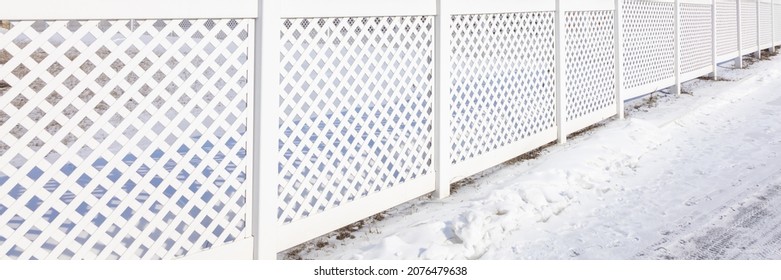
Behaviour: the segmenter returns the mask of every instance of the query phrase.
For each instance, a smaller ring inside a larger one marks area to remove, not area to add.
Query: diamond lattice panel
[[[756,0],[741,0],[741,27],[742,49],[757,48],[757,34],[758,30],[757,19],[757,4]]]
[[[281,133],[279,166],[282,183],[279,187],[279,222],[284,223],[294,222],[403,184],[432,172],[433,76],[433,17],[367,17],[363,18],[326,18],[288,19],[283,21],[281,64],[280,129]]]
[[[681,73],[687,73],[710,66],[712,62],[711,52],[712,48],[711,9],[711,5],[700,4],[680,3],[681,17]]]
[[[452,77],[451,94],[452,117],[451,126],[452,140],[451,163],[456,164],[539,133],[555,126],[555,21],[553,12],[492,14],[480,15],[457,15],[452,17],[452,55],[451,73]]]
[[[760,41],[761,47],[765,48],[771,46],[772,36],[772,4],[765,2],[760,2],[760,23]]]
[[[675,65],[674,60],[675,55],[674,20],[674,3],[628,0],[623,3],[624,11],[623,23],[624,35],[624,62],[625,78],[622,86],[627,89],[654,83],[674,76]]]
[[[615,105],[615,32],[613,11],[590,11],[588,12],[569,12],[565,14],[566,37],[565,42],[567,78],[566,90],[567,94],[567,121],[572,120],[597,111],[601,109]]]
[[[726,55],[738,51],[737,14],[737,4],[735,0],[720,0],[716,2],[716,11],[717,55]]]
[[[173,258],[246,237],[245,223],[247,123],[248,30],[251,20],[120,20],[116,21],[13,21],[13,27],[0,38],[0,78],[10,86],[0,90],[0,206],[0,258],[23,259],[110,259],[114,258],[145,259]]]

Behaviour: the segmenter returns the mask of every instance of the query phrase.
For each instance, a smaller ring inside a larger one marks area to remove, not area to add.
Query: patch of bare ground
[[[749,55],[751,56],[744,56],[743,59],[743,68],[749,67],[759,61],[754,55]]]
[[[509,160],[504,163],[506,165],[512,165],[538,158],[546,149],[556,144],[556,142],[555,141],[547,144],[531,151]]]
[[[375,223],[385,220],[387,216],[386,212],[381,212],[363,220],[356,222],[327,234],[313,240],[294,247],[282,252],[284,259],[293,260],[303,260],[302,253],[314,251],[322,249],[328,246],[333,242],[356,238],[355,235],[358,231]],[[379,231],[369,228],[369,233],[379,233]]]
[[[460,190],[467,186],[473,185],[482,175],[478,174],[458,181],[450,185],[450,190],[452,194],[458,193]]]
[[[646,97],[642,99],[642,102],[638,102],[630,107],[626,107],[625,116],[628,117],[632,115],[635,111],[639,111],[646,112],[651,109],[657,106],[659,102],[659,92],[655,92],[650,94]]]
[[[595,124],[594,124],[573,133],[568,136],[569,139],[576,139],[591,132],[597,128],[604,126],[605,124],[604,122],[600,122]]]
[[[712,76],[702,76],[697,78],[698,80],[709,81],[720,81],[731,82],[735,81],[735,80],[722,77],[718,77],[718,79],[714,79],[714,77]]]
[[[764,51],[761,53],[761,57],[760,60],[769,60],[778,55],[778,53],[777,49],[773,48],[775,49],[771,52],[769,51]]]

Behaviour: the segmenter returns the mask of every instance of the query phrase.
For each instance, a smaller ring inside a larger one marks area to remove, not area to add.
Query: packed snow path
[[[312,259],[781,259],[781,126],[781,57],[761,61],[744,70],[725,70],[724,77],[733,81],[692,81],[683,88],[692,93],[679,96],[659,94],[628,104],[629,114],[626,120],[611,121],[565,144],[547,148],[538,158],[499,166],[469,180],[448,199],[435,201],[425,198],[405,204],[358,225],[324,237],[284,253],[282,257]]]

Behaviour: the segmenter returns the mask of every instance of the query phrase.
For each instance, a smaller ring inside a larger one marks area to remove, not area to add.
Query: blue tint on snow
[[[83,202],[77,207],[76,212],[79,214],[83,216],[87,214],[92,207],[88,204],[84,202]]]
[[[188,153],[190,149],[185,145],[181,145],[177,152],[178,153],[182,156],[183,156],[187,153]]]
[[[33,167],[29,173],[28,171],[27,177],[31,178],[31,179],[35,180],[39,179],[42,174],[43,176],[43,171],[37,167]]]
[[[202,147],[203,151],[207,152],[207,153],[211,151],[214,146],[210,141],[206,141]]]
[[[16,184],[8,193],[8,195],[9,195],[16,200],[17,199],[18,199],[26,192],[26,188],[22,187],[20,184]]]
[[[170,199],[176,192],[176,191],[172,186],[168,186],[163,192],[164,195]]]
[[[160,187],[161,184],[163,180],[159,175],[156,175],[150,182],[155,188]]]
[[[32,211],[33,211],[37,210],[39,206],[43,203],[43,200],[42,200],[36,196],[33,196],[25,205],[26,207]]]
[[[66,163],[60,170],[62,172],[67,175],[70,175],[75,171],[76,167],[75,165],[69,162],[70,163]]]
[[[137,159],[135,155],[129,153],[123,158],[123,162],[127,165],[129,166],[129,165],[133,164],[136,160]]]
[[[57,181],[53,179],[51,179],[44,185],[44,189],[51,193],[55,191],[60,185],[61,184]]]
[[[159,161],[160,159],[164,154],[164,152],[160,149],[156,149],[151,155],[151,159],[152,157],[155,161]]]
[[[86,187],[86,185],[93,179],[86,174],[82,174],[77,180],[77,184],[81,186],[82,187]]]
[[[99,171],[103,169],[108,163],[104,158],[101,157],[99,158],[93,162],[92,167]]]
[[[120,171],[115,168],[107,175],[107,177],[108,179],[115,183],[118,181],[122,174]]]
[[[131,180],[127,180],[123,186],[122,189],[124,192],[129,193],[136,187],[136,183],[135,182]]]

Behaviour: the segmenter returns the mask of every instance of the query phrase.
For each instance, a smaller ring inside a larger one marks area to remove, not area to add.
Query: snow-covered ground
[[[424,198],[407,203],[348,228],[282,253],[281,258],[326,259],[730,259],[781,259],[781,126],[781,61],[781,56],[758,62],[743,70],[721,69],[723,77],[732,81],[695,80],[685,84],[684,91],[692,93],[676,96],[659,93],[629,103],[627,120],[611,120],[563,145],[549,147],[534,159],[505,164],[471,178],[449,198],[439,201]]]

